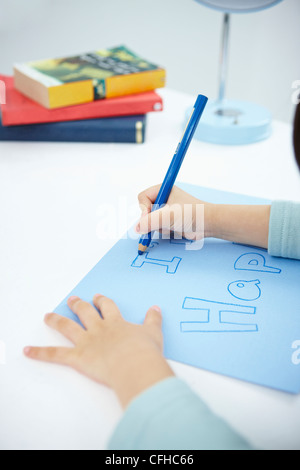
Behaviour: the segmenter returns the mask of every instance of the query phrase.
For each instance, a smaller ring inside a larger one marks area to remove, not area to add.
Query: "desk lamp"
[[[217,144],[230,145],[240,145],[254,143],[268,138],[272,132],[272,118],[270,112],[266,109],[254,103],[241,101],[234,101],[225,99],[226,80],[228,67],[228,54],[231,13],[248,13],[257,12],[268,8],[274,6],[283,0],[195,0],[199,3],[224,13],[222,45],[221,50],[219,90],[219,95],[217,100],[208,102],[205,112],[195,134],[196,139]]]

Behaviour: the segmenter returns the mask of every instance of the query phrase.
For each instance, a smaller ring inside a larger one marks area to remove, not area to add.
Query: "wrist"
[[[216,204],[206,203],[204,209],[204,237],[207,238],[217,238],[218,233],[217,228],[217,215],[218,207]]]
[[[110,385],[116,394],[123,408],[126,408],[133,399],[147,389],[166,378],[174,376],[174,373],[163,356],[158,350],[154,349],[154,350],[145,351],[140,354],[135,353],[126,357],[125,357],[111,368],[111,376]]]

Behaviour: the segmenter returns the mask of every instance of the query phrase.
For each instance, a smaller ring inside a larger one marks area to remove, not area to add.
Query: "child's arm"
[[[269,231],[269,243],[268,250],[270,255],[288,258],[292,258],[300,260],[300,204],[286,201],[274,201],[271,208]]]
[[[228,240],[233,242],[265,248],[268,249],[269,229],[269,224],[271,205],[212,205],[210,209],[210,214],[208,214],[208,236],[221,239]]]
[[[188,450],[187,455],[193,455],[193,450],[253,450],[250,444],[237,432],[233,429],[222,419],[211,411],[201,399],[186,383],[175,377],[171,377],[160,382],[145,391],[131,402],[114,432],[109,443],[109,450],[167,450]]]
[[[151,207],[157,196],[160,186],[155,186],[145,191],[139,195],[139,201],[142,212],[142,216],[136,230],[141,234],[148,233],[153,230],[175,231],[188,239],[198,239],[212,237],[227,240],[234,242],[268,249],[269,255],[287,258],[300,259],[300,204],[286,201],[275,201],[270,205],[227,205],[207,203],[197,199],[178,188],[174,187],[167,204],[164,208],[151,213]],[[204,225],[197,223],[197,206],[204,205]],[[197,227],[196,231],[191,228]]]
[[[74,348],[58,347],[25,347],[24,354],[30,358],[69,366],[97,382],[105,384],[113,389],[126,410],[123,417],[110,441],[109,448],[118,450],[153,449],[234,449],[238,450],[251,449],[246,441],[221,419],[214,415],[196,394],[185,384],[175,377],[162,353],[163,341],[161,328],[162,318],[159,307],[154,307],[149,310],[142,325],[137,325],[126,322],[122,317],[119,310],[113,301],[97,294],[94,298],[94,307],[76,297],[70,298],[68,304],[71,309],[79,318],[84,327],[67,318],[51,313],[45,317],[46,324],[63,334],[74,344]]]
[[[174,187],[168,202],[168,205],[158,211],[150,213],[152,204],[154,203],[159,190],[159,186],[155,186],[147,190],[139,195],[139,201],[143,214],[136,231],[142,234],[157,230],[167,231],[168,229],[182,234],[186,238],[196,239],[210,237],[218,238],[243,244],[247,244],[264,248],[268,248],[269,228],[269,224],[271,205],[220,205],[207,203],[197,199],[178,188]],[[204,225],[193,232],[192,228],[197,226],[197,205],[204,205]],[[171,225],[166,225],[171,218]],[[170,214],[169,218],[166,214]]]

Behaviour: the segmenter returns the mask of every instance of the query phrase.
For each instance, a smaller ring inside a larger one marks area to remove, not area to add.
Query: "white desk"
[[[161,182],[182,132],[181,125],[186,109],[193,104],[195,97],[164,89],[161,93],[165,100],[165,112],[148,115],[147,141],[144,145],[81,144],[0,143],[0,256],[0,337],[6,358],[0,357],[0,372],[0,449],[104,449],[109,436],[121,415],[121,410],[113,393],[64,367],[31,361],[22,355],[24,345],[69,345],[66,340],[43,324],[43,315],[54,309],[117,240],[100,240],[100,204],[123,204],[125,199],[128,208],[137,209],[124,222],[128,227],[139,214],[136,195],[148,186]],[[300,179],[294,161],[291,142],[291,128],[286,124],[274,122],[274,136],[268,141],[247,147],[219,147],[193,141],[180,175],[180,181],[263,197],[300,200]],[[292,396],[172,362],[173,369],[194,388],[204,400],[256,446],[271,449],[300,449],[300,396]]]

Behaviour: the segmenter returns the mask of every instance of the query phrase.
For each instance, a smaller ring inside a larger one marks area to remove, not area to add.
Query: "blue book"
[[[94,142],[111,143],[115,142],[120,143],[143,143],[145,139],[146,115],[137,115],[133,116],[128,116],[105,118],[62,122],[12,126],[7,127],[2,125],[0,116],[0,141],[24,141],[53,142]]]

